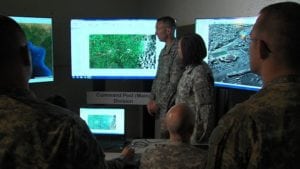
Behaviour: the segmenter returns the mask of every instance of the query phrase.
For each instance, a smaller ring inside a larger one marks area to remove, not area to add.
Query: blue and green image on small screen
[[[88,127],[89,125],[90,129],[103,130],[115,130],[116,128],[116,115],[88,115]]]

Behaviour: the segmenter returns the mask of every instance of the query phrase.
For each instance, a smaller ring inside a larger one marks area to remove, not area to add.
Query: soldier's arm
[[[195,104],[196,112],[199,116],[201,114],[200,119],[195,119],[200,123],[201,123],[198,129],[203,131],[199,131],[197,132],[202,133],[202,135],[199,141],[203,139],[205,137],[209,137],[206,135],[210,134],[211,131],[214,124],[214,89],[213,82],[211,82],[211,78],[207,71],[203,69],[196,69],[193,73],[194,76],[192,81],[193,85],[193,92],[195,95]]]
[[[255,126],[255,122],[243,114],[243,108],[235,108],[227,113],[220,121],[218,125],[214,130],[210,138],[209,143],[209,148],[208,159],[206,169],[228,169],[226,168],[235,169],[248,168],[250,164],[250,155],[253,150],[253,146],[251,144],[251,137],[249,137],[249,133],[253,132],[251,126]]]
[[[107,169],[107,165],[105,161],[105,156],[103,151],[101,147],[98,143],[96,139],[92,134],[85,123],[81,120],[76,120],[72,122],[71,123],[68,127],[69,132],[70,130],[70,134],[63,133],[66,138],[68,141],[68,147],[64,147],[68,149],[68,150],[65,155],[68,155],[73,156],[73,168],[76,169],[88,168],[91,169]]]
[[[171,107],[173,102],[175,101],[175,96],[177,88],[178,83],[182,75],[183,71],[184,70],[180,59],[178,55],[177,51],[173,54],[176,56],[173,56],[174,58],[172,63],[171,61],[170,70],[171,68],[170,73],[169,82],[168,82],[166,87],[165,94],[161,97],[163,97],[164,103],[162,104],[165,104],[167,109],[168,108]]]
[[[140,162],[139,169],[147,169],[153,167],[153,158],[151,156],[153,155],[148,148],[147,150],[146,148],[145,153],[144,151],[141,157]]]

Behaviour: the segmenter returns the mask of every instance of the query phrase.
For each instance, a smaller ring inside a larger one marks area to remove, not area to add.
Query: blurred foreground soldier
[[[190,138],[193,132],[194,126],[194,114],[190,108],[185,104],[181,103],[173,106],[168,112],[166,116],[166,125],[169,132],[170,136],[169,142],[165,144],[157,144],[154,148],[150,148],[145,151],[142,155],[140,163],[140,169],[202,169],[205,165],[207,152],[198,148],[194,147],[190,145]]]
[[[101,148],[89,130],[85,122],[72,112],[41,100],[38,100],[29,89],[28,81],[31,76],[32,67],[26,39],[23,31],[17,23],[8,17],[0,15],[0,106],[0,169],[31,169],[35,168],[44,169],[96,169],[119,168],[123,168],[123,159],[120,159],[108,162],[104,161],[104,154]],[[134,152],[126,148],[123,152],[123,157],[130,157]]]
[[[300,4],[292,2],[283,2],[270,5],[262,9],[250,35],[250,64],[251,70],[261,76],[264,84],[262,89],[248,100],[242,103],[237,105],[226,114],[220,121],[217,127],[213,132],[210,138],[209,151],[207,169],[298,169],[300,165],[299,157],[300,137],[300,33]]]

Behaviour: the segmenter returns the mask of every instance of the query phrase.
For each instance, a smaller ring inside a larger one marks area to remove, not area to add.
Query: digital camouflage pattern
[[[0,168],[3,169],[97,169],[107,169],[109,164],[104,161],[105,156],[101,148],[98,144],[96,140],[92,135],[84,121],[79,118],[79,116],[67,110],[43,101],[37,100],[31,92],[22,90],[16,90],[12,91],[0,92]],[[116,165],[117,162],[109,165]]]
[[[142,155],[140,163],[140,169],[204,169],[206,161],[207,153],[206,151],[199,148],[194,147],[188,144],[182,143],[171,143],[167,144],[158,144],[153,148],[146,149],[144,153]]]
[[[190,66],[192,65],[187,66],[178,84],[176,96],[176,103],[186,103],[194,111],[195,115],[195,125],[193,133],[191,137],[191,144],[196,144],[207,143],[210,135],[215,125],[215,104],[214,85],[214,81],[212,72],[208,65],[204,61],[200,65],[194,66]]]
[[[213,132],[210,139],[208,161],[207,169],[294,169],[299,168],[300,164],[299,158],[300,136],[300,76],[287,76],[275,80],[265,86],[256,94],[252,96],[249,100],[237,105],[226,114],[220,121],[217,127]]]
[[[175,100],[175,95],[177,87],[178,82],[181,76],[183,71],[183,67],[179,58],[178,52],[177,51],[178,45],[178,41],[174,41],[170,46],[165,45],[165,46],[162,50],[159,56],[158,67],[157,73],[152,85],[151,94],[151,99],[155,100],[156,103],[159,107],[159,114],[160,118],[164,118],[165,115],[169,108],[174,104]],[[165,130],[164,128],[161,130]]]

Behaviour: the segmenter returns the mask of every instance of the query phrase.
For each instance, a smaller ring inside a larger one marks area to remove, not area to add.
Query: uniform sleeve
[[[196,123],[197,132],[196,136],[200,137],[196,139],[198,143],[199,142],[205,138],[207,139],[209,136],[214,126],[215,115],[214,108],[214,88],[213,83],[210,79],[212,78],[208,72],[202,69],[196,69],[197,72],[194,72],[193,83],[193,92],[195,95]]]
[[[96,139],[89,130],[84,122],[79,121],[78,123],[76,124],[70,129],[73,134],[74,135],[69,138],[69,148],[73,148],[70,151],[73,149],[75,155],[74,160],[74,169],[87,169],[85,168],[94,169],[106,169],[108,168],[105,160],[105,156],[103,151],[101,147],[98,143]]]
[[[159,63],[156,77],[159,77],[159,79],[154,79],[152,86],[150,99],[154,99],[160,110],[161,113],[165,113],[170,106],[174,103],[175,99],[175,94],[177,89],[177,85],[182,74],[183,70],[182,64],[178,55],[177,49],[177,45],[175,44],[169,51],[171,52],[166,54],[164,52],[160,54]],[[168,61],[164,60],[162,60],[165,55],[168,55],[169,60]]]
[[[142,155],[140,160],[140,164],[139,169],[146,169],[150,168],[152,159],[149,154],[149,149],[146,149],[144,153]]]
[[[121,159],[105,160],[105,156],[103,150],[90,132],[85,126],[87,125],[83,124],[82,129],[82,135],[78,137],[79,142],[78,143],[77,149],[78,149],[76,160],[77,164],[78,162],[80,163],[76,165],[86,169],[87,168],[91,169],[95,168],[100,169],[120,169],[124,168],[125,164],[124,160]],[[85,162],[80,162],[80,161],[84,161]]]
[[[170,73],[169,84],[168,82],[164,92],[166,93],[163,95],[162,96],[162,102],[160,106],[164,108],[166,111],[172,106],[175,101],[175,96],[177,88],[178,83],[182,75],[183,71],[183,69],[182,64],[178,55],[177,50],[175,50],[173,54],[174,56],[173,60],[171,63],[170,68],[171,68]]]
[[[117,158],[115,159],[114,159],[106,161],[108,168],[109,169],[123,169],[125,165],[124,161],[121,159]]]
[[[163,50],[162,50],[159,55],[158,62],[158,66],[157,70],[156,77],[153,81],[151,88],[150,98],[151,100],[155,100],[157,96],[156,96],[158,92],[158,78],[157,80],[158,75],[162,70],[162,66],[161,61],[162,63]]]
[[[257,130],[255,122],[251,118],[244,115],[242,109],[235,109],[232,111],[230,111],[228,115],[224,115],[227,116],[221,120],[219,124],[213,132],[210,138],[209,143],[209,147],[208,160],[206,169],[230,169],[253,168],[257,168],[256,164],[250,164],[250,159],[257,158],[258,141]]]
[[[142,155],[140,162],[140,164],[139,169],[147,169],[148,168],[147,165],[148,167],[147,162],[145,158],[146,158],[145,155]]]

